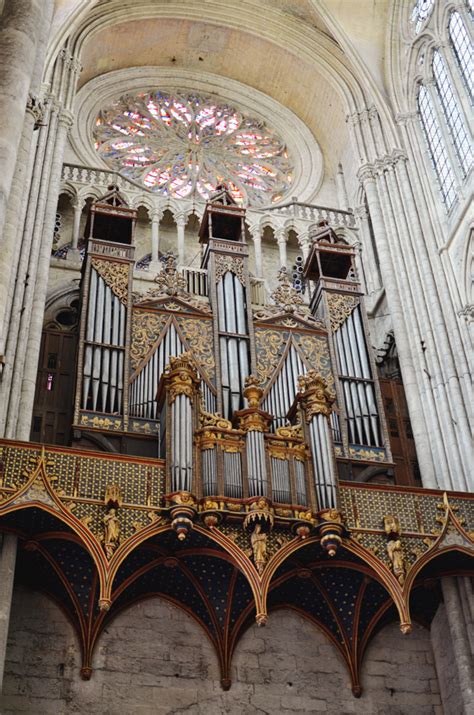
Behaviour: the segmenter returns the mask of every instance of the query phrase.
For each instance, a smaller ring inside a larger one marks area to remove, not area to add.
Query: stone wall
[[[184,613],[160,600],[151,600],[135,606],[119,616],[102,636],[95,654],[93,675],[88,683],[79,678],[78,645],[70,625],[57,607],[45,597],[17,588],[14,597],[3,697],[0,701],[0,714],[61,715],[65,714],[104,715],[200,715],[244,715],[328,713],[334,715],[349,713],[407,715],[427,713],[442,714],[428,631],[416,627],[410,637],[402,636],[395,624],[388,626],[376,636],[366,655],[362,676],[364,691],[360,700],[352,696],[348,673],[337,653],[321,632],[290,611],[272,613],[266,628],[252,627],[245,633],[237,647],[233,663],[233,684],[229,692],[222,692],[217,660],[212,647],[197,625]]]

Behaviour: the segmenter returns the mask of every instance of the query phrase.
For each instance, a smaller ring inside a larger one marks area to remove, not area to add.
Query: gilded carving
[[[320,414],[327,416],[331,413],[333,404],[335,400],[335,393],[331,390],[329,390],[326,381],[315,370],[311,369],[307,374],[299,377],[298,382],[299,389],[302,394],[302,398],[305,408],[305,419],[309,424],[315,415]]]
[[[169,251],[162,259],[163,265],[162,269],[156,276],[154,280],[157,286],[154,290],[149,292],[147,296],[151,297],[151,294],[158,295],[182,296],[188,298],[187,285],[186,280],[182,274],[177,269],[177,258]]]
[[[103,279],[106,284],[111,290],[122,302],[126,304],[128,300],[129,267],[127,263],[120,263],[116,261],[109,261],[96,258],[92,258],[91,262],[92,266]]]
[[[196,362],[202,367],[209,377],[213,377],[215,368],[215,362],[213,348],[213,335],[212,322],[208,320],[200,320],[180,317],[177,321],[187,344],[187,348],[193,355]]]
[[[253,559],[258,572],[262,574],[267,558],[267,542],[268,534],[262,531],[262,526],[258,522],[255,526],[250,538],[253,554]]]
[[[331,327],[334,332],[345,322],[354,309],[359,303],[358,297],[346,294],[334,293],[328,292],[327,297]]]
[[[259,408],[262,396],[263,396],[263,390],[260,384],[260,381],[258,377],[254,375],[248,375],[245,380],[245,386],[243,392],[244,396],[247,400],[249,408],[254,409]]]
[[[96,415],[93,416],[85,414],[81,414],[80,419],[80,425],[86,426],[91,428],[108,430],[115,431],[119,431],[123,429],[123,424],[122,420],[118,418],[100,417]]]
[[[282,350],[288,335],[280,331],[267,330],[257,329],[256,334],[257,368],[258,376],[263,383],[269,380],[277,366]]]
[[[376,450],[368,448],[359,448],[349,447],[349,454],[351,458],[370,461],[377,462],[383,462],[387,461],[385,449]]]
[[[200,382],[193,359],[189,353],[183,353],[176,357],[170,357],[170,362],[164,372],[165,386],[167,390],[169,402],[173,403],[178,395],[185,395],[191,399],[193,398],[199,388]]]
[[[218,283],[227,272],[232,272],[239,280],[245,286],[244,265],[242,257],[233,256],[222,254],[216,254],[215,259],[215,282]]]
[[[136,369],[141,361],[145,358],[150,350],[150,346],[154,345],[157,341],[168,319],[168,316],[156,313],[134,310],[132,314],[132,334],[130,350],[130,360],[132,369]]]
[[[294,316],[312,324],[316,327],[324,327],[322,323],[313,316],[309,308],[305,303],[301,294],[297,292],[290,281],[286,267],[282,267],[279,272],[278,279],[279,284],[277,288],[271,295],[274,305],[266,305],[254,313],[255,320],[265,320],[283,314],[289,316]],[[288,327],[297,327],[298,324],[293,317],[288,317],[282,321]]]
[[[388,556],[391,563],[393,572],[402,587],[405,581],[406,569],[403,556],[402,546],[400,539],[388,539],[386,547]]]
[[[157,342],[169,319],[167,315],[152,312],[133,311],[132,322],[132,336],[130,352],[130,357],[132,369],[136,370],[142,361],[149,358],[157,348]],[[175,321],[182,335],[186,350],[192,352],[196,362],[211,379],[214,375],[215,365],[213,350],[213,343],[212,322],[208,320],[201,320],[176,316]]]
[[[334,382],[331,367],[329,349],[326,337],[322,336],[300,334],[294,333],[294,338],[301,351],[310,367],[318,372],[325,380],[330,388]]]
[[[116,509],[111,507],[103,518],[104,530],[103,541],[106,554],[108,559],[111,558],[119,543],[121,529],[121,525],[116,513]]]

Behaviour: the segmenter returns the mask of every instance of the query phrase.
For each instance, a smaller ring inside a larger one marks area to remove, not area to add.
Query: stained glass
[[[264,205],[280,200],[290,188],[293,178],[293,165],[287,149],[282,139],[262,121],[216,99],[186,93],[166,94],[158,90],[133,96],[125,96],[99,113],[94,131],[95,147],[108,165],[132,181],[142,184],[151,191],[179,198],[189,197],[197,194],[206,200],[220,183],[225,183],[235,199],[253,205]]]

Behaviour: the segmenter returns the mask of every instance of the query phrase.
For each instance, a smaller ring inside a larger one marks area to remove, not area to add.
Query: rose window
[[[293,176],[292,163],[285,144],[280,137],[261,120],[254,118],[231,106],[209,97],[202,97],[192,94],[166,94],[158,90],[133,96],[125,96],[99,113],[94,130],[95,147],[106,163],[115,171],[152,191],[173,197],[182,198],[197,194],[206,200],[220,184],[225,183],[235,199],[253,205],[264,205],[281,200],[291,187]]]

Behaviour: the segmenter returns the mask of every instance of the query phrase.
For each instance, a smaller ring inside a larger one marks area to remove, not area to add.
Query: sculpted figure
[[[257,523],[251,536],[251,544],[253,552],[253,556],[255,564],[260,574],[267,559],[267,548],[266,544],[267,540],[267,534],[261,531],[261,525]]]
[[[104,527],[104,543],[107,556],[110,559],[118,545],[120,534],[120,522],[116,514],[115,508],[111,508],[106,514],[103,519]]]
[[[400,539],[393,539],[387,542],[387,552],[392,564],[393,571],[400,584],[403,585],[405,578],[405,569],[401,544]]]

